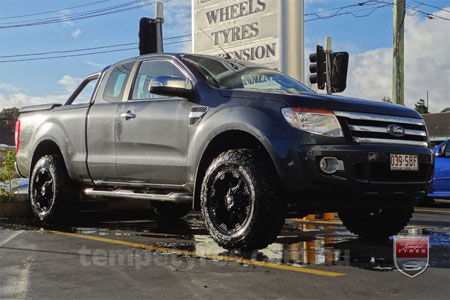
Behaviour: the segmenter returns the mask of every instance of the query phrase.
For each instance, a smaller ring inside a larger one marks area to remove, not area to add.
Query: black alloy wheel
[[[79,197],[77,190],[74,186],[67,172],[64,161],[60,155],[45,155],[38,160],[34,166],[30,179],[29,190],[29,195],[33,212],[38,219],[44,224],[63,223],[65,224],[71,221],[73,216],[76,214]]]
[[[213,160],[207,170],[203,179],[200,199],[203,218],[208,232],[218,245],[226,249],[232,250],[237,249],[247,252],[264,248],[275,240],[284,222],[285,214],[285,204],[272,162],[262,152],[255,149],[233,149],[222,153]]]
[[[244,229],[248,222],[253,211],[254,196],[252,196],[247,180],[238,168],[231,166],[218,172],[211,183],[211,188],[208,197],[210,198],[208,208],[209,214],[213,223],[224,235],[233,236],[239,233],[240,230]]]
[[[32,204],[40,218],[46,215],[51,209],[54,203],[54,181],[52,177],[51,172],[47,168],[43,167],[37,173],[33,179],[32,186]]]

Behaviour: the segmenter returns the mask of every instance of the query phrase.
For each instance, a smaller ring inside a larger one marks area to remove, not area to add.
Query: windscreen
[[[295,93],[308,92],[313,93],[313,91],[292,78],[282,73],[272,69],[248,62],[204,56],[192,55],[186,55],[182,58],[189,64],[210,84],[220,88],[232,89],[256,90]]]

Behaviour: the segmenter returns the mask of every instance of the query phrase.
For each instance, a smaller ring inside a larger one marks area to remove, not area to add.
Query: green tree
[[[14,137],[15,125],[17,120],[19,116],[19,110],[16,106],[12,108],[6,108],[0,111],[0,144],[5,144],[9,145],[10,144],[14,144]]]
[[[19,110],[17,107],[13,107],[11,108],[4,108],[0,113],[0,118],[9,119],[17,120],[19,115]]]
[[[13,186],[17,184],[18,182],[16,175],[15,166],[14,167],[15,159],[15,152],[12,150],[7,150],[6,154],[5,159],[1,165],[0,170],[0,201],[11,201],[14,197]]]
[[[415,105],[415,110],[421,114],[425,114],[429,113],[427,105],[426,106],[425,101],[424,99],[420,99]]]

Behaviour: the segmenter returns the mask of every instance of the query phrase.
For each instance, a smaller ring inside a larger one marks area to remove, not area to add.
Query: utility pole
[[[162,54],[163,50],[163,42],[162,29],[162,25],[164,22],[163,2],[159,1],[156,3],[155,20],[156,25],[157,31],[156,29],[157,37],[157,52]]]
[[[429,107],[429,93],[427,89],[427,99],[426,97],[427,101],[427,105],[426,103],[427,107],[428,112],[430,112]]]
[[[392,95],[394,104],[399,104],[404,105],[404,35],[405,7],[405,0],[394,0],[393,5],[393,12],[394,10],[393,19],[393,80]]]
[[[326,37],[325,44],[326,64],[326,85],[327,93],[328,95],[332,95],[331,77],[332,69],[331,61],[332,49],[332,38],[330,37]]]

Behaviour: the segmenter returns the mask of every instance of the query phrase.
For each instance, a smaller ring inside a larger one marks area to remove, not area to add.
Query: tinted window
[[[130,74],[132,68],[135,63],[131,62],[116,67],[112,70],[107,82],[104,93],[104,98],[109,101],[116,102],[122,101],[122,98],[126,84]]]
[[[175,65],[168,61],[156,60],[146,61],[142,62],[139,68],[134,84],[133,92],[131,100],[143,100],[157,98],[161,99],[167,97],[159,95],[149,93],[149,88],[152,78],[159,76],[185,77],[184,75]]]
[[[274,91],[279,91],[296,94],[303,92],[315,93],[313,91],[292,78],[282,73],[272,69],[249,62],[227,59],[223,59],[218,57],[193,55],[184,55],[183,59],[189,63],[193,68],[197,72],[211,85],[227,89],[242,89],[251,90]]]
[[[448,142],[443,146],[445,147],[444,150],[443,156],[448,157],[450,157],[450,141]]]

